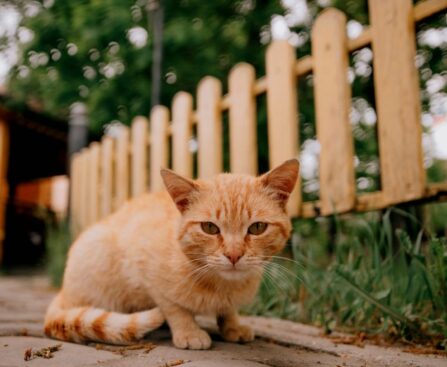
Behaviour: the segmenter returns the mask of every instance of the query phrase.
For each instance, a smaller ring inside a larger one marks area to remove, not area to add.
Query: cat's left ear
[[[184,212],[188,208],[191,203],[192,198],[194,193],[198,191],[198,185],[192,181],[179,175],[172,171],[168,169],[161,169],[160,173],[161,175],[167,190],[180,212]]]
[[[299,163],[297,159],[292,159],[287,161],[263,175],[260,178],[264,186],[270,189],[274,194],[276,199],[285,205],[291,192],[292,192],[295,186],[296,182],[298,178],[299,168]]]

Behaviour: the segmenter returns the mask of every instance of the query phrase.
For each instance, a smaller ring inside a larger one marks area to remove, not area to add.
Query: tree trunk
[[[153,39],[152,71],[151,107],[160,104],[162,68],[163,48],[163,36],[164,14],[162,0],[148,0],[147,8],[149,20],[149,29],[152,29]]]

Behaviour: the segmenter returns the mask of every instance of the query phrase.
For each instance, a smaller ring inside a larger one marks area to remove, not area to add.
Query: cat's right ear
[[[179,175],[172,171],[168,169],[161,169],[160,173],[164,182],[165,186],[167,190],[180,212],[184,213],[183,212],[187,209],[191,202],[192,197],[194,193],[198,191],[198,185],[192,181]]]
[[[269,188],[271,192],[273,192],[276,200],[280,201],[281,205],[285,207],[290,194],[295,187],[299,172],[299,163],[297,159],[290,159],[279,166],[266,173],[260,177],[265,187]]]

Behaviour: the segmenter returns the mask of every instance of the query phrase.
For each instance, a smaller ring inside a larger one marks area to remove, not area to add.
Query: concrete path
[[[396,367],[447,367],[447,359],[440,356],[428,356],[410,354],[396,348],[386,348],[368,345],[361,348],[353,345],[335,344],[329,339],[322,337],[319,329],[291,322],[264,318],[250,317],[243,319],[246,323],[252,325],[258,337],[253,343],[242,345],[223,342],[215,332],[215,324],[209,319],[200,319],[200,323],[212,333],[214,344],[210,351],[198,351],[178,350],[172,346],[168,329],[162,329],[152,334],[142,346],[126,348],[92,344],[88,346],[69,343],[62,343],[61,349],[53,353],[53,358],[49,359],[38,357],[28,361],[24,360],[25,353],[60,344],[58,342],[44,337],[42,331],[42,320],[46,307],[54,293],[44,277],[0,277],[0,367],[28,366],[33,367],[68,367],[95,366],[118,367],[171,367],[175,366],[188,367],[290,367],[312,366],[349,367],[385,366]]]

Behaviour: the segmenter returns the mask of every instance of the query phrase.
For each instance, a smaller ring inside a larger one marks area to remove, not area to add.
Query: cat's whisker
[[[278,264],[263,260],[259,260],[263,265],[265,271],[265,275],[270,278],[270,280],[276,283],[278,277],[284,283],[288,284],[292,281],[289,276],[285,274],[288,269]],[[294,274],[290,272],[289,274]]]
[[[279,263],[274,261],[268,261],[273,257],[259,255],[261,256],[256,256],[257,259],[265,258],[269,260],[258,260],[263,262],[266,267],[274,268],[278,272],[278,276],[286,283],[291,283],[294,279],[304,283],[304,280],[297,274],[290,270],[290,269]],[[297,262],[290,259],[279,256],[273,256],[274,259],[289,260],[294,264],[299,265]],[[271,273],[274,270],[270,270]]]
[[[264,277],[264,281],[267,281],[283,296],[287,296],[286,292],[276,283],[278,283],[274,276],[272,275],[268,269],[263,269],[265,270],[261,270],[261,275],[265,276]]]
[[[292,284],[294,280],[297,280],[304,284],[305,282],[299,275],[292,272],[292,271],[281,265],[276,263],[268,263],[266,269],[267,269],[271,272],[276,271],[276,275],[281,278],[284,283],[288,284]]]
[[[203,270],[208,268],[209,266],[209,264],[205,263],[205,264],[193,270],[190,274],[190,276],[194,276],[195,274],[199,273]]]
[[[288,284],[290,283],[290,279],[284,277],[284,275],[280,272],[275,272],[270,268],[266,268],[265,271],[272,279],[272,281],[276,284],[277,288],[281,290],[281,293],[285,296],[286,296],[288,292],[286,291],[289,289]]]
[[[208,273],[210,267],[208,263],[196,269],[191,273],[190,274],[190,278],[189,276],[188,280],[192,280],[192,283],[191,283],[189,288],[186,293],[192,292],[191,291],[195,285],[197,285],[200,280]]]
[[[259,257],[266,258],[270,260],[276,260],[287,261],[301,267],[305,267],[304,266],[303,262],[300,262],[294,259],[289,258],[282,256],[274,256],[276,255],[270,256],[265,256],[259,255]]]
[[[293,277],[298,280],[303,281],[303,280],[299,275],[299,273],[297,274],[293,272],[288,268],[283,265],[276,263],[271,263],[273,264],[281,269],[290,276]]]

